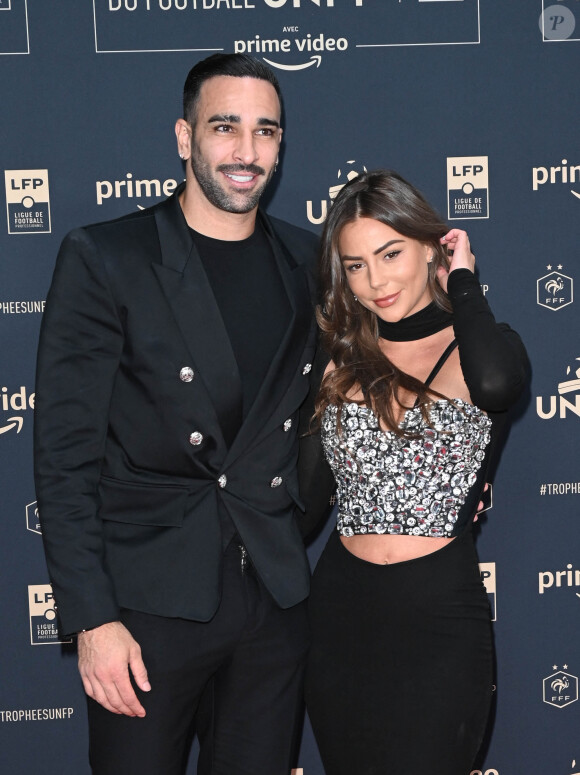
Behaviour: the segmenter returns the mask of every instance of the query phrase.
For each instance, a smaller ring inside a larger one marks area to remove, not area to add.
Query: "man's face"
[[[281,141],[280,104],[274,87],[266,81],[248,77],[217,76],[206,81],[201,87],[191,142],[190,164],[195,179],[206,199],[218,209],[233,213],[247,213],[255,208],[265,187],[273,174]]]

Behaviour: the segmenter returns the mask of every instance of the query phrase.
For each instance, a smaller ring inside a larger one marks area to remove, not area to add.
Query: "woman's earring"
[[[432,254],[427,260],[427,263],[431,263],[433,261],[434,257]]]
[[[353,294],[353,297],[356,302],[358,302],[358,298],[357,296]]]
[[[185,155],[183,153],[179,153],[179,157],[181,160],[185,160]]]

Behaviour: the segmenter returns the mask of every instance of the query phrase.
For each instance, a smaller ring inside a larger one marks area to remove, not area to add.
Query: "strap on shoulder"
[[[432,370],[425,381],[425,385],[429,386],[433,380],[437,375],[450,355],[458,345],[457,339],[453,339],[453,340],[447,347],[436,363]]]
[[[425,385],[428,387],[439,372],[450,355],[458,345],[457,339],[454,339],[447,347],[436,363],[432,370],[425,381]],[[419,406],[419,398],[418,396],[413,407]]]

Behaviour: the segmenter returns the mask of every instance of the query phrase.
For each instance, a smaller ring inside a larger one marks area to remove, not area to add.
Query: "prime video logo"
[[[160,198],[162,195],[168,197],[174,192],[178,185],[178,181],[172,178],[168,179],[162,181],[158,179],[133,179],[133,173],[127,172],[124,180],[102,180],[96,181],[96,195],[97,205],[102,205],[104,200],[112,198],[118,199],[129,198]]]
[[[15,392],[9,395],[7,387],[0,388],[0,407],[4,412],[8,412],[12,411],[21,412],[25,411],[29,408],[34,410],[35,400],[35,393],[28,393],[26,386],[22,386]],[[23,424],[23,416],[16,415],[0,421],[0,434],[3,434],[16,428],[16,432],[20,434]]]
[[[580,165],[569,165],[567,159],[562,159],[559,165],[549,166],[551,167],[540,166],[532,168],[532,185],[533,191],[538,191],[541,186],[548,185],[562,184],[566,185],[571,184],[577,184],[580,188]],[[571,192],[575,197],[580,198],[580,193],[571,189]]]

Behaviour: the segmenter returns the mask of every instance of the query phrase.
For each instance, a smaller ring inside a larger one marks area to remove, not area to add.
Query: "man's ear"
[[[191,126],[185,119],[179,118],[175,125],[175,131],[177,142],[178,153],[181,159],[185,160],[190,158],[191,154],[192,130]]]

